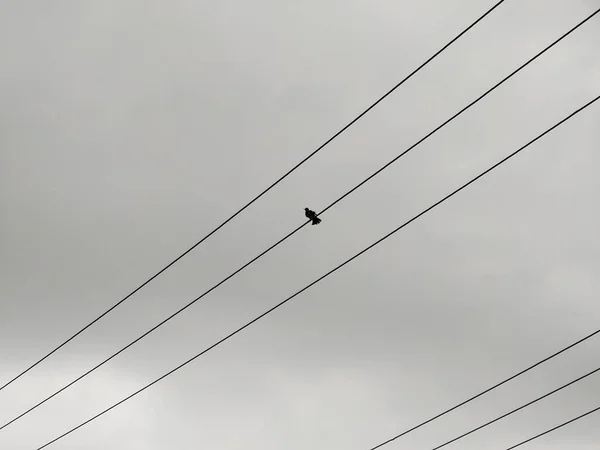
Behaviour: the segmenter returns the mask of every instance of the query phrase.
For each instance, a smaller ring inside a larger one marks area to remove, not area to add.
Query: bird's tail
[[[312,225],[316,225],[320,223],[321,223],[321,219],[317,217],[314,217],[312,220]]]

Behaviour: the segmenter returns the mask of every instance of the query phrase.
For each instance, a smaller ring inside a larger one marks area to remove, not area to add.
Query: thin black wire
[[[242,331],[291,300],[303,292],[343,267],[402,229],[458,193],[479,179],[519,153],[526,148],[595,102],[600,99],[600,95],[573,112],[532,140],[452,192],[397,228],[348,259],[287,298],[210,346],[157,379],[131,394],[115,404],[49,442],[38,448],[37,450],[41,450],[115,408],[172,374]]]
[[[501,416],[475,428],[466,433],[463,434],[432,449],[433,450],[437,450],[461,439],[477,431],[503,419],[517,412],[542,400],[584,379],[600,371],[600,367],[562,386],[519,407]]]
[[[506,449],[507,450],[512,450],[523,445],[561,428],[583,418],[596,412],[600,411],[600,406],[593,409],[575,418],[563,423],[533,437],[519,443]]]
[[[80,380],[117,356],[135,344],[185,310],[223,284],[293,235],[311,221],[307,221],[275,243],[231,274],[196,298],[140,336],[136,339],[77,378],[10,421],[1,426],[0,431],[16,421],[62,392]],[[437,127],[406,150],[340,197],[319,213],[321,215],[380,173],[417,146],[485,97],[497,88],[570,34],[598,13],[600,9],[596,11],[548,46],[499,82],[450,118]]]
[[[59,350],[123,303],[167,270],[237,216],[292,173],[353,125],[365,115],[423,68],[482,20],[506,0],[500,0],[496,4],[439,50],[370,106],[310,154],[292,168],[244,206],[213,230],[143,283],[103,313],[50,352],[6,383],[0,387],[0,391],[7,387]]]
[[[539,361],[536,363],[483,391],[454,406],[411,428],[369,449],[370,450],[376,450],[422,427],[442,417],[479,398],[503,385],[508,383],[552,359],[566,352],[572,348],[597,335],[600,333],[600,328],[572,344]]]

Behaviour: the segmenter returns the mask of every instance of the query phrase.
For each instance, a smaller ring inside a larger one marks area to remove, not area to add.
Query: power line
[[[269,309],[186,361],[155,380],[106,409],[47,443],[36,450],[41,450],[117,407],[185,366],[229,339],[285,304],[303,292],[343,267],[416,220],[458,193],[488,173],[492,171],[549,133],[574,116],[600,99],[599,95],[561,120],[557,123],[506,157],[458,188],[417,215],[408,221],[326,273],[284,300]]]
[[[423,422],[373,447],[368,450],[376,450],[424,426],[456,410],[498,388],[521,376],[530,371],[566,352],[572,348],[586,341],[599,334],[600,334],[600,328],[577,341],[528,367],[485,390],[442,412]]]
[[[563,427],[581,419],[596,412],[600,411],[600,406],[593,409],[575,418],[563,423],[548,430],[533,437],[519,443],[506,449],[507,450],[512,450],[523,445],[541,437],[557,430]]]
[[[293,235],[311,221],[305,221],[304,223],[235,271],[215,285],[143,334],[133,341],[54,393],[0,427],[0,431],[62,392],[117,356],[147,336],[223,284]],[[399,159],[466,111],[519,72],[578,28],[600,12],[600,8],[526,62],[470,103],[418,141],[368,177],[336,200],[318,214],[321,215],[390,166]]]
[[[66,340],[43,357],[0,387],[0,391],[7,387],[66,345],[127,300],[175,264],[202,243],[223,227],[274,187],[348,129],[369,112],[376,106],[417,73],[487,16],[506,0],[500,0],[486,12],[423,63],[407,76],[331,137],[315,150],[283,175],[217,227],[156,273],[132,291],[111,307]]]
[[[500,416],[461,435],[438,446],[431,450],[438,450],[471,434],[505,418],[544,399],[586,378],[600,371],[600,367],[552,391],[529,402]]]

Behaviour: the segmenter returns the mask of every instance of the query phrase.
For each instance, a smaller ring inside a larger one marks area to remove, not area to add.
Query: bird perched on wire
[[[318,225],[321,221],[321,219],[317,217],[317,214],[313,211],[308,208],[305,208],[305,216],[312,221],[312,225]]]

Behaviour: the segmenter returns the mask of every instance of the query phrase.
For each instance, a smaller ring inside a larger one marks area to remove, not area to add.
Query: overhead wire
[[[539,438],[555,431],[577,421],[596,412],[600,411],[600,406],[595,408],[570,420],[560,424],[533,437],[525,440],[521,442],[504,450],[512,450],[528,443]]]
[[[460,38],[502,4],[506,0],[500,0],[475,21],[461,32],[403,79],[336,133],[316,149],[241,208],[209,233],[161,269],[112,306],[41,358],[22,371],[0,387],[0,391],[4,389],[33,369],[114,310],[175,264],[218,231],[291,174],[297,169],[352,126],[376,106],[417,73]]]
[[[472,434],[497,422],[536,403],[554,394],[583,380],[600,371],[600,367],[578,378],[553,390],[552,391],[537,398],[496,418],[481,425],[459,436],[433,448],[432,450],[438,450],[446,446]]]
[[[41,450],[70,434],[98,418],[144,391],[223,343],[269,314],[276,310],[310,288],[370,250],[422,216],[446,201],[490,172],[494,170],[555,129],[599,100],[600,94],[586,103],[521,147],[447,195],[389,233],[376,241],[293,294],[213,344],[160,377],[129,395],[123,399],[50,441],[36,449]]]
[[[56,396],[108,362],[178,315],[249,266],[303,228],[310,221],[310,219],[285,236],[202,294],[163,320],[121,349],[105,359],[74,380],[11,420],[0,426],[0,431]],[[366,183],[434,134],[484,98],[565,38],[593,17],[600,12],[599,8],[564,34],[501,80],[481,95],[415,143],[336,200],[318,214],[320,215],[327,211]]]
[[[369,449],[370,450],[377,450],[394,441],[405,436],[442,417],[456,410],[489,393],[540,366],[588,340],[599,334],[600,334],[600,328],[582,338],[541,360],[488,388],[473,396],[451,407],[420,423]]]
[[[438,450],[448,445],[458,441],[472,434],[497,422],[536,403],[553,395],[595,374],[600,371],[600,367],[591,371],[547,393],[512,410],[469,431],[431,449],[432,450]],[[384,443],[370,449],[371,450],[379,448],[391,442],[391,440],[389,440]],[[416,430],[416,427],[410,430],[412,431]],[[441,415],[436,416],[441,418]]]

